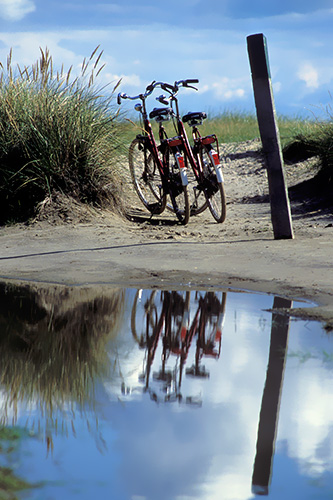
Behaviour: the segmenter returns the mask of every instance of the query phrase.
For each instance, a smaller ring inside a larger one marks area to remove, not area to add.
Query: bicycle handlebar
[[[121,99],[126,99],[135,100],[139,99],[144,100],[152,93],[155,87],[165,85],[163,82],[159,82],[153,81],[151,84],[146,87],[146,89],[145,93],[138,94],[137,96],[129,96],[128,94],[124,93],[118,93],[117,98],[117,102],[119,106],[121,103]]]
[[[190,84],[200,83],[198,79],[187,79],[185,80],[180,80],[175,82],[174,87],[178,89],[180,85],[184,87],[191,88],[195,89],[193,90],[198,90],[197,88]]]
[[[180,80],[175,82],[173,86],[165,82],[158,82],[154,81],[146,87],[145,93],[142,93],[135,96],[130,96],[125,93],[118,93],[117,98],[117,102],[119,106],[121,103],[121,99],[127,99],[134,100],[138,99],[145,100],[153,91],[158,85],[164,90],[174,95],[178,92],[180,86],[189,88],[193,88],[195,90],[199,90],[191,84],[199,83],[199,79],[187,79],[185,80]]]

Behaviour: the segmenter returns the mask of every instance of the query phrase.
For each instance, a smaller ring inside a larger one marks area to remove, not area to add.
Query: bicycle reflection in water
[[[143,372],[139,377],[139,381],[143,383],[143,391],[148,392],[151,398],[157,402],[171,402],[176,401],[194,405],[202,405],[200,398],[189,396],[183,398],[181,391],[183,373],[192,347],[193,355],[193,363],[191,367],[185,369],[185,374],[189,377],[209,378],[209,373],[201,363],[203,357],[219,358],[221,352],[222,332],[226,302],[226,292],[202,292],[150,291],[138,290],[133,303],[131,318],[131,328],[133,336],[141,349],[145,349],[144,367]],[[161,364],[160,369],[151,376],[152,367],[157,352],[160,352]],[[127,394],[133,390],[122,385],[122,393]],[[175,361],[170,369],[173,356]],[[156,382],[159,388],[153,387]]]

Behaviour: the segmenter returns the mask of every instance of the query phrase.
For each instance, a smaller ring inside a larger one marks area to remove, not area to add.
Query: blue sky
[[[138,94],[153,80],[173,81],[188,78],[199,78],[198,91],[184,90],[180,96],[183,110],[204,110],[214,114],[226,110],[255,111],[246,40],[247,35],[263,33],[267,39],[276,111],[283,115],[319,115],[321,107],[331,103],[330,91],[333,93],[333,0],[233,0],[170,0],[163,2],[159,0],[116,0],[112,2],[83,0],[0,0],[0,61],[5,62],[10,48],[13,48],[13,62],[29,66],[39,57],[39,47],[50,49],[55,66],[72,67],[78,71],[84,57],[88,57],[98,44],[103,51],[102,62],[106,64],[97,82],[101,85],[123,78],[120,90],[129,94]]]

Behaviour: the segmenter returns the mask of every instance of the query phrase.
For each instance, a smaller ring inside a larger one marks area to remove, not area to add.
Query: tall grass
[[[300,159],[315,156],[318,158],[318,173],[317,177],[320,183],[332,188],[333,184],[333,114],[332,110],[329,106],[326,110],[326,119],[314,120],[301,130],[295,131],[293,138],[286,147],[286,153],[291,156],[299,157]]]
[[[1,64],[0,87],[0,224],[12,220],[24,220],[33,215],[39,202],[56,191],[73,196],[80,201],[101,205],[110,202],[114,205],[121,205],[121,177],[118,171],[117,150],[121,144],[121,126],[116,122],[117,113],[113,104],[114,91],[103,97],[100,89],[95,86],[95,79],[101,71],[100,59],[102,54],[97,47],[90,57],[84,60],[78,77],[71,78],[72,68],[65,72],[63,68],[59,71],[54,71],[52,58],[48,50],[41,50],[40,59],[30,67],[13,67],[11,51],[5,65]]]

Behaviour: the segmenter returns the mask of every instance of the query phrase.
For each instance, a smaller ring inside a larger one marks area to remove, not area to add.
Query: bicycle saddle
[[[184,123],[188,122],[190,126],[198,125],[202,124],[203,120],[207,118],[207,116],[205,112],[191,112],[184,115],[182,119]]]
[[[170,108],[155,108],[150,112],[149,117],[150,118],[154,118],[157,122],[169,120],[172,114],[172,108],[168,107]]]

